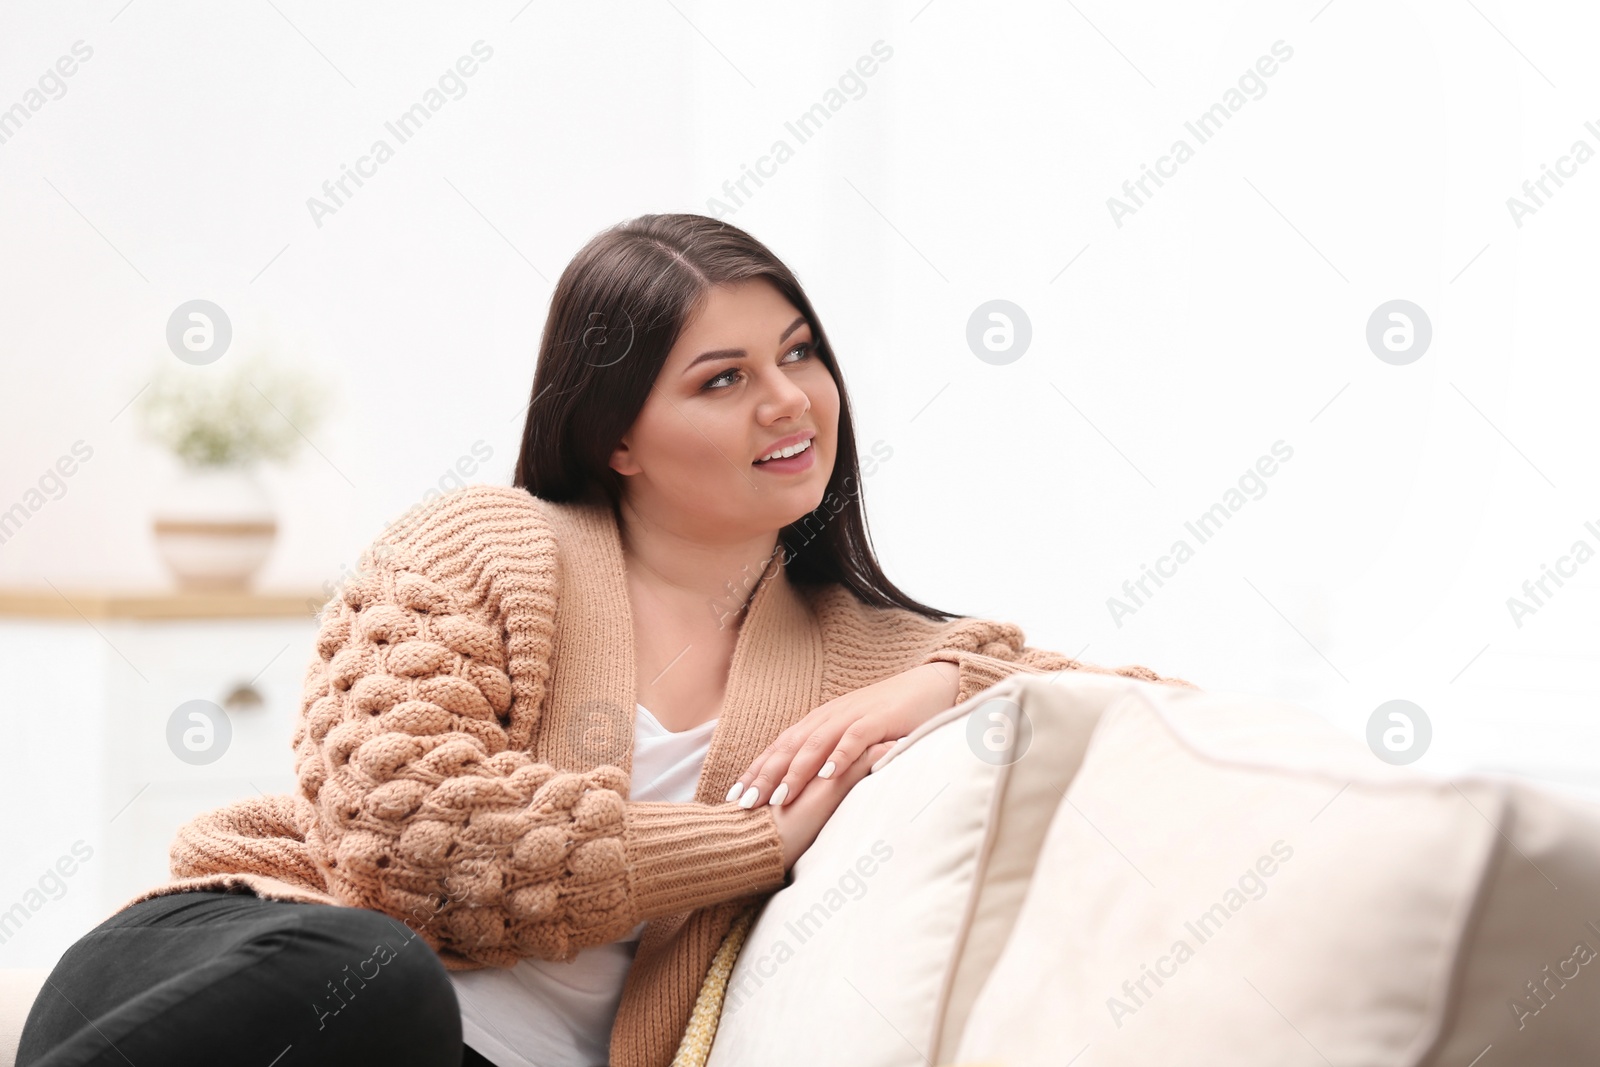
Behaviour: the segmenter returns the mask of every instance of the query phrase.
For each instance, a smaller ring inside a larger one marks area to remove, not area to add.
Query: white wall
[[[263,584],[294,588],[329,581],[480,438],[495,451],[481,479],[508,482],[550,285],[592,233],[642,211],[702,210],[880,39],[893,57],[730,218],[785,256],[806,283],[841,355],[863,438],[894,448],[866,492],[879,551],[898,583],[936,606],[1020,622],[1032,642],[1102,663],[1140,662],[1211,688],[1265,691],[1307,704],[1356,733],[1379,702],[1404,696],[1429,711],[1435,738],[1422,766],[1512,768],[1597,785],[1596,561],[1517,625],[1506,601],[1600,522],[1594,463],[1592,297],[1600,164],[1584,165],[1518,226],[1506,202],[1581,139],[1600,150],[1592,9],[1575,3],[1102,3],[832,3],[784,12],[738,3],[215,5],[136,2],[10,6],[0,16],[0,107],[8,107],[80,39],[94,54],[0,151],[0,507],[9,506],[79,438],[95,454],[0,552],[4,584],[153,584],[165,579],[147,536],[149,497],[171,466],[121,411],[163,354],[163,323],[178,303],[205,296],[234,316],[237,345],[275,338],[338,384],[339,411],[291,467],[270,473],[284,532]],[[494,56],[337,214],[314,226],[305,203],[480,38]],[[1117,621],[1106,605],[1280,439],[1294,457],[1137,612]],[[1364,341],[1369,314],[1395,297],[1417,302],[1432,320],[1432,347],[1409,366],[1380,362]],[[973,308],[998,297],[1025,308],[1034,336],[1025,357],[1002,367],[978,360],[964,338]],[[1206,144],[1184,130],[1281,39],[1294,53]],[[1119,227],[1106,204],[1182,136],[1195,154]]]

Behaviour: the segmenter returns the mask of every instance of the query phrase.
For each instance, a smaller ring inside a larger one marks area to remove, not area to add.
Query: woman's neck
[[[722,621],[738,619],[764,578],[770,577],[781,564],[781,552],[776,532],[730,541],[709,541],[685,535],[666,524],[647,521],[624,505],[619,531],[624,557],[633,581],[645,583],[657,599],[672,606],[686,618],[707,609]]]

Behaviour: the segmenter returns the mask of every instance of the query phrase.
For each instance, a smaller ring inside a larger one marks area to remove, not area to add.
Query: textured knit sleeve
[[[956,664],[959,669],[958,704],[1015,673],[1047,673],[1070,670],[1119,675],[1151,682],[1189,688],[1199,688],[1184,679],[1161,675],[1147,667],[1135,664],[1109,668],[1083,662],[1053,651],[1027,646],[1022,632],[1015,624],[968,618],[952,620],[934,642],[937,646],[922,656],[921,663],[946,662]]]
[[[1108,668],[1086,663],[1052,651],[1026,645],[1023,632],[1015,624],[961,616],[941,623],[905,609],[865,606],[840,584],[814,592],[813,602],[823,623],[829,668],[825,696],[831,698],[928,662],[950,662],[959,668],[958,704],[1015,673],[1047,673],[1065,670],[1081,670],[1125,676],[1162,684],[1198,688],[1184,679],[1163,676],[1143,665]]]
[[[627,775],[615,765],[574,772],[536,761],[528,751],[545,698],[558,592],[556,540],[535,499],[506,488],[474,487],[386,533],[363,557],[361,571],[325,609],[306,677],[294,740],[300,792],[316,810],[304,837],[313,861],[340,902],[384,911],[418,930],[435,949],[487,965],[508,966],[525,956],[571,961],[579,949],[620,939],[642,921],[774,888],[784,881],[781,838],[767,806],[747,811],[734,804],[631,803]]]

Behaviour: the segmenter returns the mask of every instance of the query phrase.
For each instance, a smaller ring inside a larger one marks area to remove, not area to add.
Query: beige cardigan
[[[967,618],[938,623],[906,610],[865,607],[844,586],[795,587],[776,559],[751,598],[737,637],[720,717],[691,803],[629,801],[636,676],[632,625],[619,530],[607,504],[551,504],[515,487],[471,486],[442,496],[391,527],[364,554],[358,576],[324,608],[304,684],[294,743],[298,792],[243,800],[198,817],[180,829],[169,850],[172,880],[127,902],[189,889],[222,888],[273,899],[367,907],[390,914],[420,934],[452,971],[511,965],[524,956],[570,961],[581,948],[617,940],[648,920],[626,981],[609,1048],[614,1065],[664,1067],[671,1062],[714,954],[738,914],[786,884],[780,840],[768,805],[745,810],[723,799],[733,781],[777,734],[822,703],[925,662],[957,663],[962,701],[1014,672],[1099,668],[1025,645],[1016,625]],[[1189,686],[1133,665],[1115,673]]]

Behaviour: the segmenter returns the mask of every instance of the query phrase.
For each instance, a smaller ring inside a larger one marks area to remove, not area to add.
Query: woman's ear
[[[610,456],[608,465],[620,475],[628,476],[639,473],[641,469],[636,461],[625,436]]]

